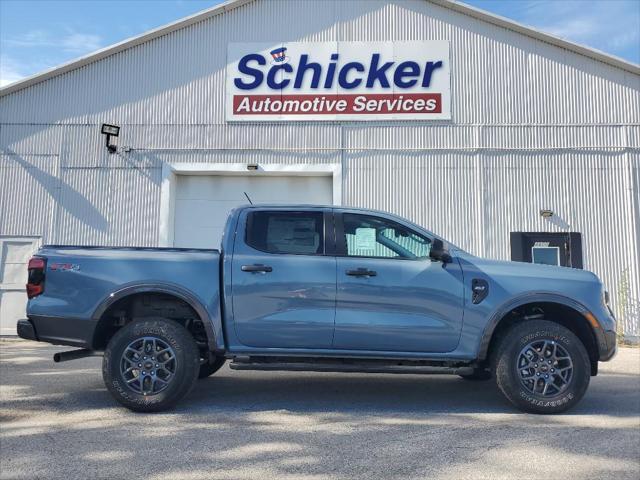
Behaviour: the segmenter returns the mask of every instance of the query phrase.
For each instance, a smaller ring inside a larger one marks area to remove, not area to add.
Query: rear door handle
[[[258,264],[254,264],[252,265],[243,265],[241,266],[241,270],[245,272],[272,272],[272,267],[267,265]]]
[[[376,276],[378,272],[370,270],[369,270],[365,268],[357,268],[359,269],[352,270],[348,270],[347,269],[346,274],[350,276],[360,276],[365,277]]]

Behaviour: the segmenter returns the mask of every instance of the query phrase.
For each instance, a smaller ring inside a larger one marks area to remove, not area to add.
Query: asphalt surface
[[[170,413],[136,414],[118,406],[103,386],[99,357],[54,364],[52,354],[65,349],[19,340],[0,340],[0,477],[4,479],[58,478],[63,479],[296,479],[474,479],[640,479],[640,349],[622,349],[614,361],[601,365],[601,374],[594,379],[582,403],[565,415],[539,416],[516,412],[498,393],[492,382],[473,383],[451,376],[378,375],[374,374],[235,372],[225,367],[211,378],[200,381],[192,394]]]

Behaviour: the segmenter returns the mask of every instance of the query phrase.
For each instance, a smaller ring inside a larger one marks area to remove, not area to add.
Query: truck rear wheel
[[[516,325],[499,342],[494,358],[495,365],[494,369],[497,386],[510,402],[523,411],[534,413],[557,413],[567,410],[579,402],[586,392],[590,379],[590,359],[584,346],[575,334],[566,328],[554,322],[541,320],[523,322]]]
[[[145,412],[161,411],[171,407],[188,393],[194,385],[200,368],[198,347],[192,335],[180,324],[171,320],[160,318],[145,318],[128,324],[117,332],[109,342],[104,352],[103,365],[103,378],[108,389],[117,401],[131,410]]]

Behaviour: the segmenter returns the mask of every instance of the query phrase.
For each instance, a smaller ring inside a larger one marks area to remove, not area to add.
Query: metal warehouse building
[[[16,319],[24,316],[26,260],[40,244],[217,247],[227,210],[246,201],[245,191],[254,202],[328,203],[376,208],[406,216],[474,254],[492,258],[555,263],[595,271],[605,283],[625,335],[638,338],[640,326],[640,67],[455,2],[444,0],[320,0],[316,1],[234,0],[0,90],[0,317],[3,335],[13,333]],[[101,134],[102,124],[120,126],[118,137]],[[368,112],[351,92],[375,100]],[[304,103],[319,90],[324,99],[321,106]],[[286,110],[285,99],[301,111]]]

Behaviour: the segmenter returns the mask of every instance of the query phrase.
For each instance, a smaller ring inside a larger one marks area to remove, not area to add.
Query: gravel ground
[[[59,348],[27,341],[0,339],[0,477],[6,479],[62,478],[157,479],[374,479],[520,479],[525,478],[640,479],[640,349],[623,348],[612,362],[601,364],[601,372],[578,407],[564,415],[540,416],[520,413],[506,403],[491,382],[471,383],[452,376],[433,376],[314,373],[233,372],[226,367],[209,379],[201,380],[192,394],[170,413],[136,414],[117,406],[103,386],[98,357],[57,364],[50,359]]]

